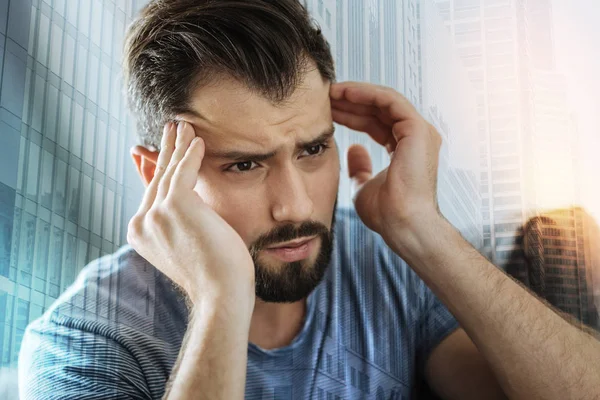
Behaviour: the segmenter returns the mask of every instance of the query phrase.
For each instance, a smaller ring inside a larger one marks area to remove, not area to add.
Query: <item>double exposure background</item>
[[[600,58],[595,50],[600,36],[600,4],[595,0],[308,0],[304,1],[330,41],[340,80],[367,81],[393,87],[404,94],[441,133],[445,140],[441,156],[439,190],[441,210],[481,252],[554,305],[598,330],[600,302],[600,183],[596,176],[600,170],[600,77]],[[125,243],[127,221],[137,208],[143,189],[129,157],[129,147],[135,143],[134,124],[123,101],[120,73],[122,43],[126,26],[145,1],[131,0],[0,0],[0,368],[0,399],[14,381],[9,372],[15,368],[23,333],[28,323],[41,315],[74,280],[79,270],[90,260],[112,252]],[[342,150],[352,143],[362,143],[370,149],[377,171],[387,166],[388,155],[366,136],[344,129],[335,135]],[[351,206],[349,181],[341,180],[340,205]]]

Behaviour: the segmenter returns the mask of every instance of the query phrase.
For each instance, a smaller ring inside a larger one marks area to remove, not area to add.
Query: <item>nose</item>
[[[274,219],[279,222],[300,223],[310,219],[314,210],[312,200],[307,190],[307,186],[305,182],[306,177],[292,165],[284,168],[272,184],[272,215]]]

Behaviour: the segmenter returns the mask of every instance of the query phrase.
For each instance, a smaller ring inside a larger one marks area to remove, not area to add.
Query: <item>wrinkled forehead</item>
[[[190,118],[197,130],[197,134],[203,137],[208,145],[213,142],[248,140],[254,142],[263,140],[269,142],[275,136],[295,131],[300,137],[314,135],[332,125],[329,97],[329,89],[330,83],[322,78],[318,70],[310,70],[305,76],[301,84],[290,97],[280,104],[275,104],[249,89],[244,85],[232,79],[223,78],[209,85],[199,88],[192,97],[191,108],[195,115],[185,117]]]

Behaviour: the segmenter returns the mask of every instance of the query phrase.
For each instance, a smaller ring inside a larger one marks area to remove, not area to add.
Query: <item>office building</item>
[[[594,300],[594,288],[598,288],[600,268],[599,262],[600,246],[600,229],[592,217],[580,208],[568,208],[546,212],[530,219],[524,228],[523,239],[526,267],[515,272],[515,276],[553,306],[566,313],[570,314],[590,327],[600,330],[598,307]]]
[[[125,209],[137,201],[125,164],[129,162],[128,146],[134,131],[126,112],[120,79],[121,48],[126,25],[134,13],[131,1],[45,0],[0,1],[0,65],[2,62],[0,101],[0,256],[0,367],[15,366],[24,329],[29,322],[41,315],[74,280],[78,272],[88,261],[113,252],[124,243],[124,229],[127,219]]]

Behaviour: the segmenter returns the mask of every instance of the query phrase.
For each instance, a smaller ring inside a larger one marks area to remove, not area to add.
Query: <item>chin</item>
[[[255,265],[256,289],[256,296],[265,302],[282,303],[291,303],[299,301],[307,297],[320,283],[323,279],[327,266],[323,264],[318,265],[314,260],[303,260],[298,262],[287,263],[277,262],[277,266],[271,265]]]

